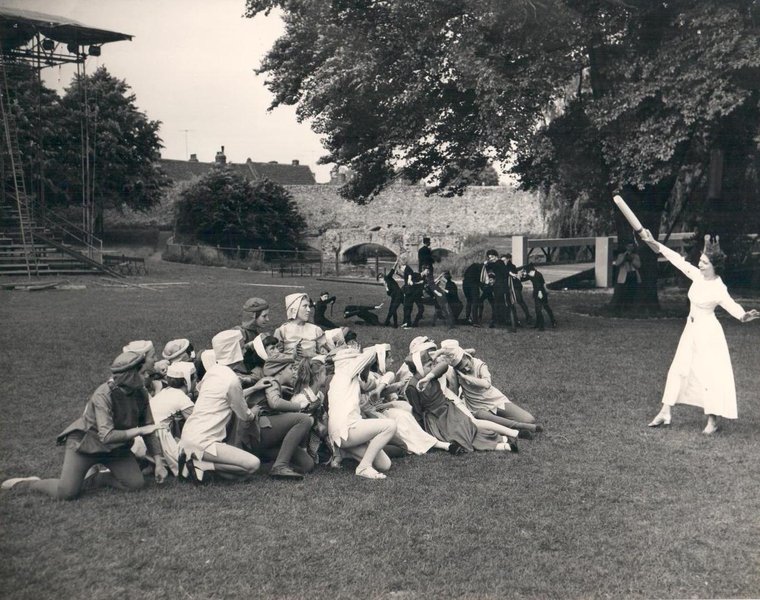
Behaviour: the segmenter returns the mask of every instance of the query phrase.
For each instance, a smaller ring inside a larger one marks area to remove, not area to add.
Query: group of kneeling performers
[[[475,450],[517,451],[517,438],[530,438],[543,429],[532,415],[512,402],[492,385],[489,369],[470,349],[462,349],[456,340],[445,340],[438,346],[426,336],[414,337],[401,367],[394,372],[390,344],[377,344],[361,349],[353,332],[345,328],[324,331],[309,321],[312,303],[305,293],[285,297],[287,320],[270,335],[263,332],[269,321],[269,305],[263,298],[251,298],[244,304],[242,325],[213,336],[212,349],[196,354],[188,339],[175,339],[165,345],[160,362],[151,341],[131,341],[111,365],[112,377],[94,391],[81,416],[60,434],[57,441],[66,447],[60,478],[19,477],[3,482],[2,488],[26,488],[63,499],[77,498],[84,490],[104,486],[136,490],[144,485],[143,471],[152,470],[159,483],[171,474],[201,481],[212,472],[223,479],[247,480],[259,469],[261,460],[273,460],[270,476],[283,479],[301,479],[320,462],[339,468],[343,457],[357,460],[356,476],[383,480],[391,466],[390,458],[437,449],[456,455]]]

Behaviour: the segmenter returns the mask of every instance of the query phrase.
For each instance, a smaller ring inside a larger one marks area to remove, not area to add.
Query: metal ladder
[[[3,183],[7,193],[15,199],[17,217],[25,266],[29,278],[37,269],[37,258],[34,249],[34,234],[29,199],[26,192],[15,120],[10,108],[9,88],[7,78],[5,57],[0,55],[0,115],[3,125],[3,152],[9,158],[11,175],[10,182],[6,179]]]

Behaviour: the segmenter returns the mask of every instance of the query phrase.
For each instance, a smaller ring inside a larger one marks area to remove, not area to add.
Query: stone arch
[[[456,255],[461,249],[465,236],[451,233],[439,233],[392,229],[369,230],[365,229],[347,229],[329,229],[322,234],[322,252],[325,261],[344,263],[346,253],[355,247],[370,244],[384,247],[397,256],[404,254],[408,256],[410,265],[416,266],[417,252],[423,236],[431,237],[431,247],[438,249],[446,250]]]
[[[440,247],[434,248],[432,250],[433,259],[435,263],[439,262],[443,259],[448,257],[455,253],[451,249]]]
[[[353,264],[362,264],[377,257],[383,262],[394,262],[398,256],[398,252],[382,244],[375,242],[358,243],[342,251],[342,262],[349,262]]]

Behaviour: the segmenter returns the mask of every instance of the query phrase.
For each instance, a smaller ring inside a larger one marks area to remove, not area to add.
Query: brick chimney
[[[294,166],[298,166],[300,165],[300,161],[296,159],[293,159],[291,163],[293,167]]]
[[[224,153],[224,146],[221,146],[221,150],[216,153],[215,158],[215,163],[218,165],[225,165],[226,163],[226,156]]]
[[[189,162],[198,162],[197,154],[193,153],[194,154],[190,154]]]

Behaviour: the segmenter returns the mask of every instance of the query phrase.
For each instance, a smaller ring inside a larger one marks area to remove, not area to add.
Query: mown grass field
[[[665,376],[683,325],[680,319],[637,321],[582,316],[577,308],[603,305],[609,296],[590,292],[555,292],[551,297],[561,328],[541,334],[461,327],[454,332],[464,346],[474,346],[491,367],[496,385],[540,418],[547,430],[533,441],[521,441],[520,454],[478,453],[455,458],[443,453],[396,460],[387,481],[361,481],[349,470],[320,469],[301,483],[278,482],[259,474],[248,484],[194,486],[173,481],[132,494],[103,490],[67,504],[16,490],[0,494],[0,588],[4,598],[621,598],[760,597],[760,384],[760,322],[742,325],[724,315],[722,319],[732,353],[741,415],[710,439],[700,433],[705,420],[697,409],[677,406],[669,431],[645,427],[658,409]],[[347,303],[377,303],[385,298],[380,287],[302,279],[273,279],[267,274],[157,263],[149,275],[129,282],[191,282],[189,286],[105,288],[101,279],[81,279],[87,289],[36,292],[0,291],[2,378],[0,448],[0,478],[22,475],[58,476],[63,454],[54,436],[79,414],[89,394],[108,376],[108,364],[129,339],[150,338],[160,347],[171,338],[188,336],[199,349],[208,346],[213,333],[238,323],[241,305],[248,296],[263,296],[273,303],[273,328],[285,317],[281,299],[296,288],[249,285],[301,286],[314,295],[325,289],[338,296],[335,319],[343,324],[339,309]],[[413,336],[423,333],[440,340],[453,335],[441,326],[408,331],[356,326],[363,344],[389,340],[400,360]],[[685,307],[685,291],[663,298],[670,307]],[[743,303],[760,308],[760,299]]]

